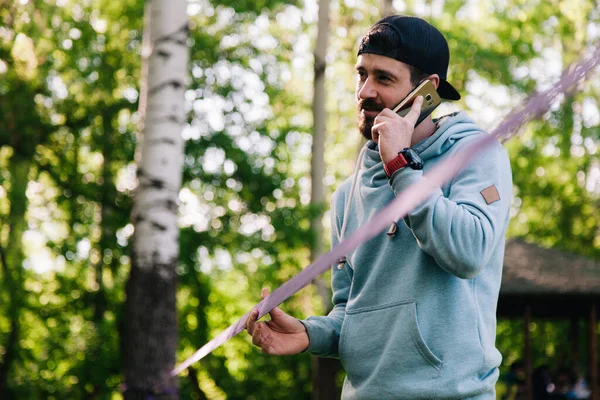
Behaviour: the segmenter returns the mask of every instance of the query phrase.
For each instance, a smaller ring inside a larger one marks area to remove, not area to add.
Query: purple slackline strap
[[[499,125],[489,134],[475,141],[469,146],[460,151],[453,157],[437,164],[418,182],[410,186],[365,224],[331,250],[278,288],[254,307],[259,309],[259,319],[327,270],[341,258],[355,249],[361,244],[372,238],[395,222],[404,217],[427,197],[434,188],[440,187],[455,176],[471,159],[497,140],[504,141],[508,140],[526,123],[540,116],[547,111],[558,96],[567,92],[583,80],[600,61],[600,46],[583,55],[579,63],[571,65],[564,71],[556,84],[546,91],[532,95],[505,117]],[[175,376],[245,329],[245,322],[250,312],[249,310],[239,320],[203,346],[173,370],[170,375]]]

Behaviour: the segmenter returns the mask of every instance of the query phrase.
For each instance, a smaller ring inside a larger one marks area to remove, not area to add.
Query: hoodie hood
[[[434,134],[418,143],[414,148],[424,161],[430,158],[439,156],[444,153],[455,144],[455,142],[464,138],[485,133],[466,113],[461,111],[456,113],[445,116],[435,120],[434,123],[438,124],[438,128]]]

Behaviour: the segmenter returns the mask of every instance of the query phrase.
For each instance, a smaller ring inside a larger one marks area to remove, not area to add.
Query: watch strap
[[[389,179],[390,179],[394,172],[395,172],[409,164],[408,163],[404,156],[402,154],[398,154],[393,160],[388,163],[384,163],[384,170]]]

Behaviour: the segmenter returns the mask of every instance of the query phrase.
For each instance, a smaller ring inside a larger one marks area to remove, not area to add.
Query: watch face
[[[422,160],[418,154],[413,150],[413,149],[410,148],[406,149],[401,152],[407,161],[408,165],[411,169],[419,170],[423,169],[423,164]]]

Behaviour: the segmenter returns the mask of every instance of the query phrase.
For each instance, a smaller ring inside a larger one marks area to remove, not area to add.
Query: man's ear
[[[438,74],[431,74],[427,79],[431,81],[436,89],[439,87],[440,79]]]

